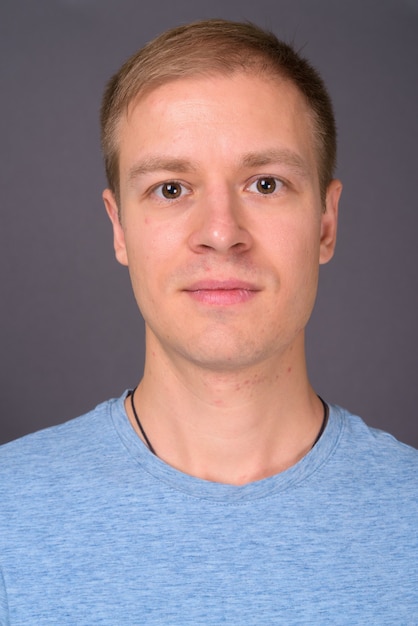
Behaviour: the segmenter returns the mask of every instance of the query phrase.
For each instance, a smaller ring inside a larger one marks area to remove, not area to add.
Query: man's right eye
[[[185,190],[184,186],[180,183],[175,181],[170,181],[162,184],[158,186],[154,189],[154,192],[159,198],[164,199],[173,200],[179,198]]]

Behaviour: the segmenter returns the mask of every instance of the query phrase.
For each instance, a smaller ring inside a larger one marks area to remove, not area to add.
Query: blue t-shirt
[[[0,449],[0,624],[13,626],[152,625],[333,625],[418,625],[418,452],[382,432],[368,428],[362,420],[337,407],[331,407],[328,425],[316,446],[296,465],[273,477],[239,487],[208,482],[180,473],[151,454],[134,432],[124,411],[123,398],[104,403],[87,415],[7,444]]]

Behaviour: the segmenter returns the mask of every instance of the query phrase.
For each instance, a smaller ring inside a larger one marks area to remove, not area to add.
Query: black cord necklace
[[[315,447],[324,432],[325,429],[328,422],[329,414],[329,408],[325,401],[318,395],[318,397],[320,400],[323,406],[324,411],[323,414],[323,418],[320,430],[311,448],[311,449]]]
[[[136,390],[136,386],[133,390],[129,391],[129,394],[131,398],[131,405],[134,416],[141,433],[144,439],[146,444],[151,452],[156,456],[157,456],[155,450],[152,445],[148,438],[142,425],[140,421],[137,413],[135,408],[134,399],[134,394]]]
[[[143,427],[140,421],[135,407],[134,400],[134,395],[136,390],[136,386],[134,389],[129,391],[128,395],[131,399],[131,405],[134,416],[139,429],[149,450],[157,457],[155,450],[147,436]],[[322,435],[326,427],[328,421],[329,413],[329,407],[322,398],[318,396],[323,406],[324,411],[323,416],[321,427],[317,436],[311,448],[311,449],[315,447]]]

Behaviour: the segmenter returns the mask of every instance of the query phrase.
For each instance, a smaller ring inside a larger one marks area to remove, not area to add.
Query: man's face
[[[311,313],[316,293],[319,263],[327,262],[333,254],[340,184],[335,180],[328,189],[326,211],[321,202],[316,154],[309,110],[298,90],[290,82],[240,73],[231,77],[191,78],[165,84],[130,106],[120,125],[120,223],[115,202],[110,190],[103,194],[113,224],[116,255],[119,262],[128,266],[136,298],[146,323],[147,349],[158,355],[221,371],[244,367],[266,360],[281,358],[303,344],[303,330]]]

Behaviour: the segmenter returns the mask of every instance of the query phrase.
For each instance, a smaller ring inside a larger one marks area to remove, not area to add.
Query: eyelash
[[[275,176],[269,175],[263,176],[258,176],[254,179],[252,181],[246,188],[248,190],[252,193],[259,195],[264,195],[266,196],[271,195],[275,195],[281,191],[285,186],[285,182],[279,178]],[[272,192],[265,193],[263,194],[260,190],[255,191],[251,191],[251,186],[256,185],[262,182],[262,181],[266,182],[267,181],[274,181],[275,186]]]
[[[265,176],[259,176],[251,181],[250,184],[246,185],[245,190],[256,195],[275,195],[280,192],[282,188],[286,187],[286,182],[275,176],[267,175]],[[180,199],[182,196],[187,195],[190,191],[185,184],[177,180],[168,180],[152,188],[151,193],[156,195],[160,201],[164,201],[173,202]],[[262,181],[274,181],[275,188],[271,192],[263,193],[259,190],[255,191],[256,190],[251,191],[252,186],[262,183]],[[181,192],[177,195],[170,197],[164,195],[163,192],[164,187],[171,187],[170,186],[179,187]],[[183,194],[185,190],[187,194]]]
[[[185,191],[190,193],[189,189],[184,184],[179,181],[175,180],[168,180],[156,186],[151,189],[151,193],[156,195],[159,200],[172,202],[179,199],[180,197],[184,195],[184,191]],[[163,187],[178,186],[181,188],[181,192],[178,196],[174,196],[170,198],[163,195]]]

